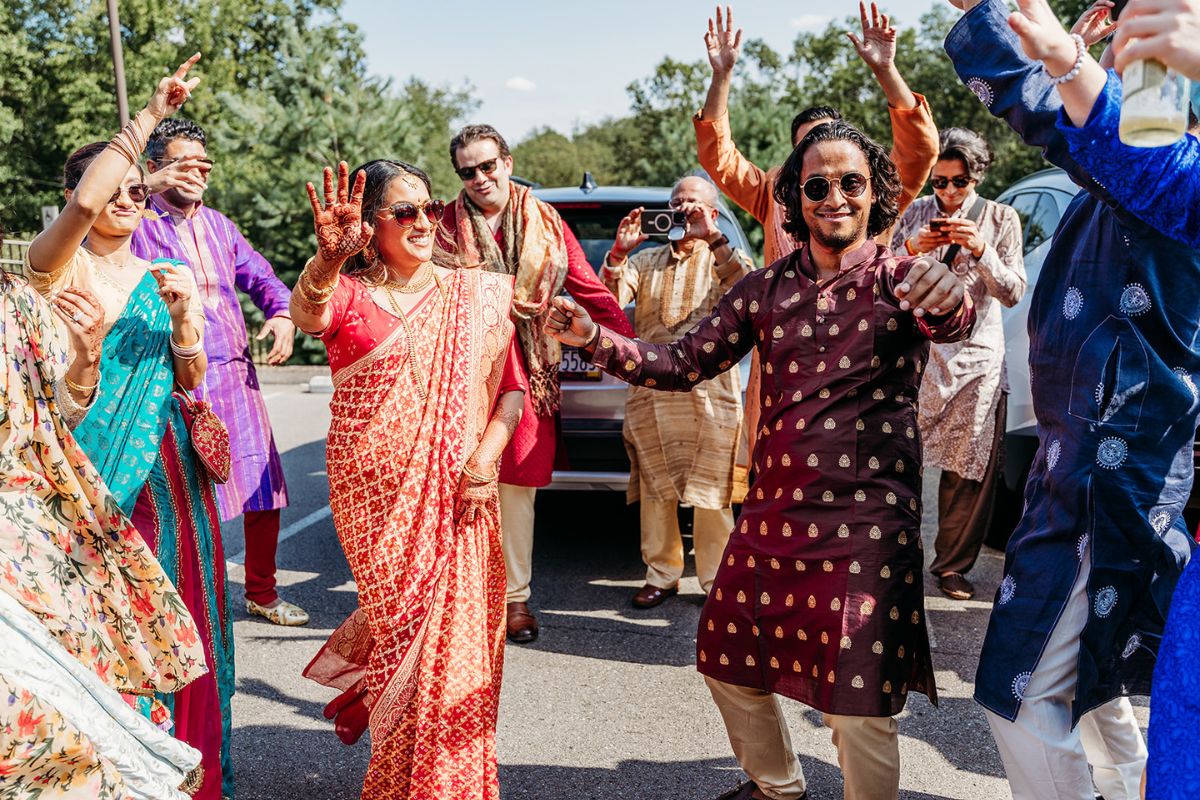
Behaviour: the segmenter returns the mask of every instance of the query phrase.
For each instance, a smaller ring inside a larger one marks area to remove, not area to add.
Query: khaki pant
[[[725,683],[705,676],[705,680],[723,718],[734,754],[743,770],[771,800],[795,800],[805,794],[806,782],[777,698],[773,693]],[[823,714],[823,722],[831,730],[844,780],[844,800],[896,800],[899,792],[899,759],[897,726],[894,718],[847,716]]]
[[[982,481],[970,480],[948,470],[942,470],[939,486],[938,505],[939,518],[938,531],[934,546],[935,556],[929,572],[938,577],[950,573],[966,574],[975,564],[988,532],[993,515],[995,496],[999,484],[1007,419],[1007,394],[1002,392],[997,405],[991,453]]]
[[[500,483],[498,489],[501,518],[502,546],[507,578],[507,602],[527,602],[530,597],[534,532],[536,488]]]
[[[1089,548],[1061,615],[1028,684],[1015,723],[984,710],[1002,758],[1014,800],[1090,800],[1094,797],[1093,784],[1107,800],[1138,800],[1148,753],[1129,698],[1118,698],[1083,715],[1077,727],[1071,729],[1072,707],[1076,692],[1080,637],[1091,610],[1087,587],[1092,555]]]
[[[684,556],[683,543],[677,516],[678,503],[674,500],[662,501],[651,498],[643,482],[640,502],[641,548],[643,560],[647,567],[646,583],[659,588],[672,588],[679,582],[684,570]],[[732,508],[710,509],[694,508],[693,535],[697,576],[703,590],[706,594],[713,584],[722,555],[734,524]]]

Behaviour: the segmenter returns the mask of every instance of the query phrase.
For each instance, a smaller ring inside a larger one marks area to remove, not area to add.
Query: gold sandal
[[[310,620],[308,613],[298,606],[282,599],[279,604],[273,607],[268,607],[246,599],[246,609],[249,614],[261,616],[276,625],[291,627],[306,625]]]

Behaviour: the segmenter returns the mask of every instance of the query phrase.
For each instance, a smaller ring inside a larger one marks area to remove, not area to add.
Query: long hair
[[[773,192],[774,198],[785,210],[784,230],[801,242],[809,241],[810,232],[803,216],[802,166],[805,154],[811,147],[822,142],[843,141],[852,143],[862,151],[867,160],[874,201],[869,214],[867,235],[871,239],[891,227],[898,215],[898,201],[902,187],[897,169],[886,151],[856,127],[843,121],[835,121],[814,128],[795,148],[780,170]]]
[[[375,226],[377,214],[382,210],[392,181],[402,176],[410,176],[420,181],[432,197],[432,183],[427,173],[415,166],[402,161],[389,159],[377,159],[358,166],[349,174],[349,182],[352,187],[361,171],[366,174],[361,213],[361,218]],[[359,276],[364,282],[374,285],[386,280],[386,269],[378,258],[374,235],[371,240],[363,250],[349,258],[343,268],[343,272]],[[455,270],[463,266],[461,259],[444,244],[453,239],[444,233],[442,220],[437,220],[432,233],[434,243],[432,260],[435,265]]]

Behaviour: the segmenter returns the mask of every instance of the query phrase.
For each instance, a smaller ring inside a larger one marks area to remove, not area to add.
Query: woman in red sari
[[[494,734],[501,679],[505,586],[496,486],[499,459],[519,419],[525,388],[512,348],[512,278],[461,265],[435,245],[435,227],[445,205],[431,199],[427,174],[402,162],[380,160],[355,169],[352,192],[346,163],[340,164],[336,191],[332,169],[325,168],[323,204],[309,183],[319,249],[300,276],[291,301],[292,318],[301,329],[325,341],[335,386],[327,451],[331,507],[337,532],[360,593],[360,609],[335,632],[304,674],[344,692],[326,708],[344,740],[354,741],[368,716],[373,752],[361,796],[376,799],[499,800]]]

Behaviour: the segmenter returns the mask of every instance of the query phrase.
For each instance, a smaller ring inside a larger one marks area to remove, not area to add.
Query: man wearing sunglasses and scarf
[[[455,201],[445,212],[444,227],[465,260],[516,278],[512,314],[530,389],[525,395],[525,412],[504,454],[500,468],[499,491],[507,582],[506,633],[512,642],[527,643],[536,639],[539,631],[536,619],[529,609],[536,488],[549,485],[555,464],[560,394],[558,377],[560,344],[542,331],[551,298],[565,290],[599,319],[619,332],[634,335],[622,309],[594,272],[576,238],[554,208],[535,197],[529,188],[512,182],[513,160],[505,139],[490,125],[469,125],[458,132],[449,145],[450,157],[464,187]]]
[[[160,123],[149,138],[147,149],[147,181],[153,193],[147,207],[148,215],[132,238],[132,253],[147,259],[166,257],[187,262],[195,275],[206,318],[205,348],[209,363],[205,386],[196,393],[209,401],[230,432],[232,471],[228,482],[216,488],[220,514],[223,523],[244,514],[245,562],[245,593],[247,610],[275,624],[293,626],[307,624],[309,617],[303,609],[280,598],[276,590],[276,553],[282,508],[289,502],[284,474],[249,349],[249,337],[237,291],[245,291],[267,319],[256,339],[275,338],[267,362],[280,365],[291,357],[295,329],[288,312],[290,293],[266,260],[249,243],[230,219],[202,203],[214,163],[206,153],[207,138],[203,130],[191,120],[175,117]]]
[[[810,131],[781,168],[774,195],[786,212],[785,231],[804,245],[790,255],[742,279],[691,332],[669,345],[634,341],[595,323],[575,303],[556,298],[547,328],[565,344],[581,347],[598,367],[633,385],[683,392],[732,368],[754,348],[764,368],[760,407],[762,430],[752,457],[755,476],[701,615],[697,641],[698,665],[723,716],[732,747],[750,781],[721,798],[795,800],[806,797],[806,784],[775,694],[793,698],[823,713],[838,751],[847,800],[896,800],[899,789],[899,757],[896,721],[911,691],[937,700],[924,612],[921,536],[921,455],[917,424],[917,392],[930,343],[957,341],[969,336],[975,319],[973,302],[949,267],[930,258],[898,257],[873,239],[894,223],[901,186],[895,165],[880,146],[845,122],[833,122]]]

